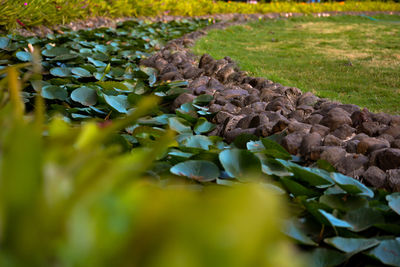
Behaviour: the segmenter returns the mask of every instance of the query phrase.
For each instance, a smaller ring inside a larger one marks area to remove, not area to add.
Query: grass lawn
[[[248,71],[251,75],[264,77],[284,85],[297,87],[304,91],[311,91],[317,95],[346,103],[356,104],[376,112],[381,111],[400,115],[400,16],[379,15],[374,17],[377,21],[359,16],[339,16],[324,18],[314,18],[310,16],[298,18],[263,21],[254,22],[249,24],[231,27],[225,30],[213,30],[205,37],[198,41],[193,49],[196,54],[208,53],[217,59],[229,56],[236,60],[242,69]]]

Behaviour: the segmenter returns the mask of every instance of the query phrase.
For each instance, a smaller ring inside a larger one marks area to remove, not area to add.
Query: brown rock
[[[313,114],[309,116],[305,121],[305,122],[310,124],[312,125],[319,124],[323,118],[324,117],[320,114]]]
[[[391,123],[392,117],[391,115],[384,113],[378,113],[376,114],[372,113],[371,116],[374,122],[375,121],[379,123],[379,124],[383,124],[388,125]]]
[[[385,134],[383,134],[379,136],[376,138],[388,141],[390,143],[394,141],[395,140],[391,135]]]
[[[252,128],[257,128],[260,124],[260,117],[257,115],[252,114],[254,115],[249,115],[241,119],[238,123],[236,127],[239,128],[243,129]]]
[[[228,99],[240,96],[246,96],[250,94],[245,90],[239,88],[237,89],[231,89],[223,91],[224,92],[220,93]]]
[[[385,148],[387,149],[382,149],[374,151],[371,155],[370,160],[370,164],[378,166],[380,168],[385,171],[387,170],[400,168],[400,149],[392,148]]]
[[[387,179],[388,185],[392,191],[396,192],[400,192],[400,169],[392,169],[388,171],[387,172]]]
[[[206,76],[202,76],[200,77],[195,79],[191,82],[189,83],[188,87],[190,88],[194,88],[202,86],[207,87],[207,85],[210,79],[211,78]]]
[[[351,154],[344,157],[333,165],[337,168],[338,171],[347,175],[354,177],[361,173],[361,171],[364,171],[364,167],[368,164],[369,160],[368,157],[365,156],[361,154]]]
[[[352,125],[352,121],[348,113],[344,110],[336,107],[337,108],[332,108],[327,114],[321,121],[320,124],[324,125],[328,127],[333,131],[345,124],[350,125]]]
[[[345,124],[343,125],[342,125],[338,128],[335,130],[334,130],[332,134],[337,137],[343,140],[347,139],[347,138],[352,136],[355,132],[356,130],[350,126],[346,124]]]
[[[345,157],[346,153],[346,152],[343,148],[339,147],[324,147],[324,149],[322,153],[321,154],[321,159],[323,159],[327,161],[334,166],[338,162]]]
[[[163,81],[167,81],[182,80],[183,77],[182,76],[178,71],[172,72],[174,71],[165,73],[161,76],[161,80]]]
[[[370,153],[373,151],[381,149],[390,147],[390,143],[385,140],[374,138],[370,137],[372,138],[365,138],[360,141],[357,147],[357,153],[364,154]]]
[[[238,116],[234,116],[225,121],[224,130],[224,134],[226,137],[226,134],[236,128],[237,125],[239,121],[243,118],[244,118],[244,115],[236,115]]]
[[[387,182],[386,177],[386,173],[377,167],[375,166],[371,166],[364,172],[363,177],[363,178],[367,183],[375,188],[383,188],[385,187]]]
[[[214,119],[218,124],[222,124],[229,118],[233,117],[235,115],[233,115],[229,113],[224,111],[219,111],[221,112],[218,112],[216,116],[215,115]]]
[[[364,133],[370,136],[376,136],[381,128],[382,128],[380,123],[375,121],[365,121],[367,122],[362,122],[359,128],[359,131]]]
[[[186,79],[193,79],[199,77],[203,72],[204,71],[200,69],[192,66],[193,67],[186,68],[183,72],[183,77]]]
[[[306,135],[303,137],[300,147],[300,154],[304,156],[308,156],[315,148],[320,146],[322,142],[322,138],[321,137],[318,133],[314,132]]]
[[[247,105],[245,106],[250,105],[256,102],[259,102],[260,98],[259,100],[259,97],[253,95],[249,95],[245,97],[244,104]],[[261,102],[264,103],[266,102]]]
[[[357,153],[357,147],[360,141],[355,139],[354,140],[350,140],[346,142],[346,151],[349,153]]]
[[[367,122],[372,120],[371,115],[372,114],[368,111],[369,110],[364,108],[362,111],[355,111],[351,116],[353,127],[357,127],[361,125],[362,123]]]
[[[207,87],[216,91],[220,91],[225,90],[225,88],[223,84],[222,84],[217,80],[216,79],[211,77],[208,82],[207,85]]]
[[[209,107],[209,111],[213,113],[214,113],[218,112],[222,110],[222,106],[221,106],[217,104],[213,104]]]
[[[282,146],[291,154],[296,155],[298,152],[303,138],[305,134],[303,133],[295,132],[290,134],[289,134],[283,138],[282,142]]]
[[[400,138],[400,126],[391,126],[388,128],[384,131],[383,130],[383,134],[388,134],[394,137],[395,139]]]
[[[314,105],[319,99],[319,98],[310,92],[306,92],[299,97],[297,101],[297,106],[301,106],[303,105],[310,106],[314,106]]]
[[[256,129],[254,128],[252,128],[244,129],[237,128],[230,131],[227,131],[224,136],[226,141],[229,143],[233,142],[237,136],[239,136],[241,134],[255,134]]]
[[[253,112],[259,113],[264,112],[267,105],[267,103],[263,102],[256,102],[251,104],[251,108],[255,111]]]
[[[330,134],[326,136],[325,137],[324,142],[324,146],[341,146],[343,145],[343,141],[335,136]]]
[[[392,141],[391,146],[392,148],[396,148],[400,149],[400,139],[394,139],[396,140]]]
[[[183,104],[191,102],[196,98],[196,96],[192,94],[186,93],[184,93],[180,95],[174,100],[172,107],[174,109],[178,108]]]
[[[310,133],[312,133],[316,132],[320,134],[320,136],[324,137],[325,136],[329,133],[330,129],[328,127],[318,124],[314,124],[316,125],[313,125],[310,131]]]
[[[228,102],[229,103],[227,103],[223,106],[222,110],[233,114],[238,114],[240,111],[241,110],[240,107],[238,107]]]
[[[292,121],[291,120],[287,126],[290,133],[293,132],[301,132],[305,134],[307,134],[309,133],[312,126],[308,124],[303,123],[293,120]]]

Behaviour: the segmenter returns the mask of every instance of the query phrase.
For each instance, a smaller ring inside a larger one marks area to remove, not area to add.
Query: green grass
[[[197,43],[193,50],[198,54],[207,53],[218,59],[228,55],[238,62],[240,67],[244,70],[249,71],[251,75],[265,77],[288,86],[294,86],[306,91],[311,91],[317,95],[346,103],[356,104],[376,112],[381,111],[400,114],[400,16],[381,15],[373,17],[380,21],[374,21],[364,17],[356,16],[342,16],[323,18],[304,17],[285,20],[272,20],[255,22],[247,25],[230,27],[226,30],[216,30],[211,32]]]
[[[62,24],[79,19],[84,19],[88,17],[103,16],[113,18],[127,16],[156,16],[166,14],[170,15],[195,16],[211,14],[230,13],[269,13],[274,12],[281,13],[285,12],[302,13],[311,13],[331,11],[400,11],[400,3],[375,1],[363,1],[329,2],[317,4],[311,4],[288,2],[274,2],[266,4],[259,3],[255,5],[235,2],[230,3],[226,2],[210,0],[187,0],[183,1],[179,0],[56,0],[0,0],[0,30],[7,30],[22,27],[28,27],[40,25],[50,26],[56,24]]]

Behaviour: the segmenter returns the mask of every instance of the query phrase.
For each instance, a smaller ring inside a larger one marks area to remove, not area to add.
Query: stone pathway
[[[165,47],[148,59],[142,60],[141,64],[155,68],[159,71],[159,79],[164,81],[185,80],[189,81],[188,92],[181,95],[175,100],[172,110],[185,103],[192,101],[197,95],[206,94],[212,95],[214,99],[209,106],[210,110],[216,114],[213,121],[218,127],[208,135],[223,136],[227,142],[232,142],[239,134],[246,133],[264,137],[268,135],[286,133],[280,142],[291,154],[301,156],[310,163],[322,158],[329,162],[340,172],[360,180],[368,185],[393,191],[400,191],[400,116],[381,113],[377,114],[350,104],[343,104],[320,98],[309,92],[303,94],[298,88],[284,86],[263,78],[251,77],[239,69],[233,60],[227,57],[218,61],[206,54],[199,59],[189,51],[197,38],[206,34],[209,29],[225,27],[237,21],[213,25],[204,30],[191,33],[179,39],[169,42]]]

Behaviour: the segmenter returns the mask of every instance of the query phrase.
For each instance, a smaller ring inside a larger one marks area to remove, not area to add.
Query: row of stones
[[[297,88],[283,86],[266,79],[250,77],[244,72],[239,70],[235,63],[228,57],[217,61],[205,53],[199,61],[189,50],[195,39],[205,34],[205,31],[198,31],[171,42],[150,58],[142,60],[141,64],[155,68],[159,71],[159,79],[166,81],[181,80],[189,81],[188,92],[180,95],[173,104],[172,109],[191,101],[198,95],[207,94],[214,96],[208,108],[215,114],[213,119],[217,126],[209,135],[223,136],[227,142],[231,142],[239,135],[243,133],[267,136],[284,132],[288,133],[280,142],[291,154],[301,156],[310,163],[320,159],[330,162],[339,172],[351,176],[377,188],[383,188],[393,191],[400,191],[400,116],[381,113],[376,114],[352,104],[343,104],[318,97],[309,92],[303,93]]]

